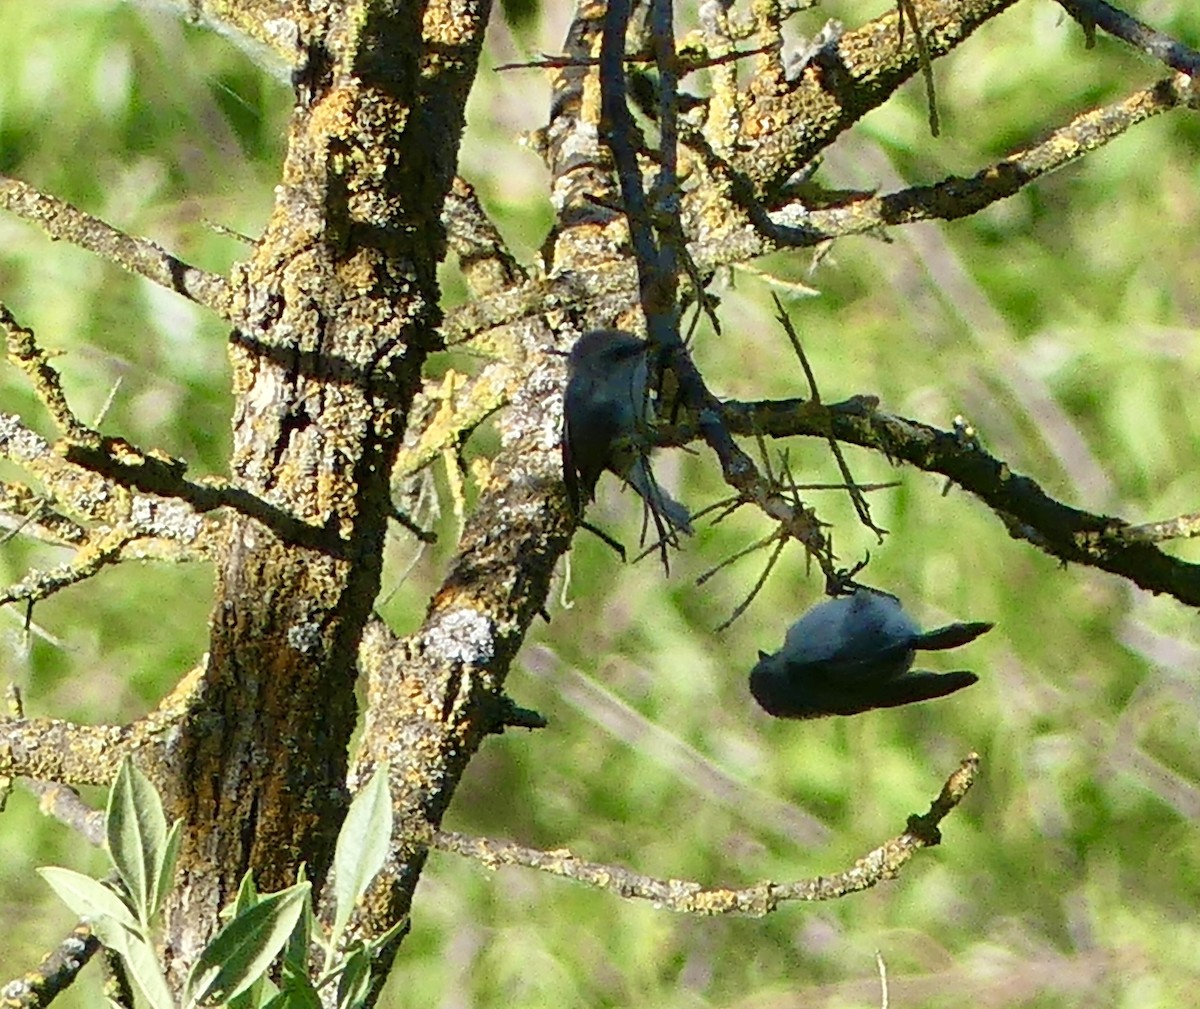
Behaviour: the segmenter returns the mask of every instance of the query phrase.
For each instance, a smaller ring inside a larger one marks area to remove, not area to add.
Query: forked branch
[[[1013,537],[1023,539],[1063,561],[1084,564],[1114,573],[1152,592],[1169,594],[1188,605],[1200,606],[1200,566],[1168,555],[1153,544],[1158,537],[1120,518],[1092,514],[1060,502],[1049,496],[1035,480],[1014,472],[1007,463],[989,454],[974,440],[964,440],[958,431],[946,431],[879,410],[860,397],[830,406],[802,400],[747,402],[726,401],[722,406],[724,420],[736,435],[780,438],[800,435],[826,437],[831,432],[837,440],[878,451],[893,460],[901,460],[927,472],[941,474],[981,499],[1003,521]],[[700,436],[695,424],[683,424],[659,431],[660,445],[684,445]]]

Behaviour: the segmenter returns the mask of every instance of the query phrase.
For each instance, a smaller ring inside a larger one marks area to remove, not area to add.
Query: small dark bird
[[[990,622],[957,623],[923,633],[894,596],[874,589],[859,587],[852,593],[817,604],[788,630],[782,650],[773,654],[761,653],[750,675],[750,689],[756,701],[772,716],[801,719],[854,714],[942,697],[977,682],[972,672],[960,671],[938,674],[925,671],[910,672],[917,650],[944,650],[964,645],[994,627]]]
[[[567,495],[577,514],[582,514],[583,505],[594,499],[596,485],[602,472],[606,469],[621,477],[644,499],[660,529],[692,534],[689,511],[660,488],[649,466],[648,456],[653,442],[654,411],[650,401],[648,357],[649,343],[620,330],[593,330],[582,335],[568,354],[568,383],[564,398],[563,467]]]

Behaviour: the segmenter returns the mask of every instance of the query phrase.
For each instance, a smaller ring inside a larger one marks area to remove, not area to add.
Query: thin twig
[[[836,439],[830,434],[827,440],[842,476],[848,488],[848,494],[861,522],[877,536],[878,541],[882,542],[886,531],[877,526],[873,521],[868,503],[858,487]],[[820,403],[821,399],[815,376],[799,338],[778,296],[773,291],[772,296],[778,313],[777,317],[790,341],[805,373],[813,402]],[[793,492],[797,492],[797,487],[793,485]]]
[[[40,1009],[49,1004],[74,981],[79,972],[102,946],[89,925],[81,922],[33,969],[7,983],[0,986],[5,1009]]]
[[[0,176],[0,207],[41,226],[51,239],[66,241],[92,252],[132,273],[142,276],[212,310],[228,321],[234,322],[230,287],[225,278],[194,267],[173,256],[151,241],[130,236],[99,219],[57,198],[41,192],[25,183],[10,177]]]
[[[543,851],[512,843],[439,830],[433,834],[432,847],[476,859],[492,870],[505,865],[519,865],[580,882],[627,899],[646,900],[671,911],[704,915],[733,914],[761,917],[789,901],[824,901],[870,888],[884,880],[894,878],[919,849],[940,843],[939,822],[963,800],[978,774],[980,759],[972,752],[946,782],[927,814],[910,816],[906,830],[862,857],[849,869],[833,875],[786,883],[763,882],[746,888],[710,887],[691,881],[650,877],[621,867],[580,859],[565,849]]]
[[[1191,513],[1164,520],[1131,526],[1123,531],[1123,536],[1131,542],[1155,543],[1178,539],[1193,538],[1200,535],[1200,513]]]
[[[495,72],[525,69],[551,69],[599,67],[601,63],[599,58],[564,55],[558,56],[543,54],[538,60],[503,64],[494,68]],[[676,60],[678,73],[682,76],[700,70],[719,66],[762,54],[768,51],[767,47],[757,47],[752,49],[727,52],[721,55],[701,58],[683,57]],[[624,58],[624,64],[637,66],[655,62],[655,56],[628,54]]]
[[[788,538],[785,534],[778,533],[779,542],[769,558],[763,570],[748,594],[734,609],[729,617],[714,629],[714,633],[721,633],[730,627],[740,616],[744,614],[763,587],[769,575],[785,548]]]
[[[1038,144],[1013,154],[967,178],[951,177],[932,185],[912,187],[888,194],[859,197],[834,206],[812,209],[796,207],[802,227],[794,228],[795,238],[780,233],[769,236],[778,245],[810,246],[831,238],[876,232],[883,228],[929,220],[955,220],[977,212],[1114,140],[1136,125],[1165,112],[1200,101],[1196,83],[1178,75],[1139,90],[1114,103],[1082,113],[1066,125],[1055,130]]]
[[[46,407],[58,429],[66,436],[74,441],[93,442],[99,438],[96,432],[78,420],[66,400],[57,371],[50,366],[49,357],[37,343],[33,331],[19,324],[5,304],[0,303],[0,330],[4,334],[8,359],[27,375],[38,397]]]
[[[918,13],[913,0],[896,0],[900,15],[898,30],[899,41],[903,43],[905,18],[907,18],[912,29],[920,68],[926,90],[928,110],[928,120],[932,136],[937,137],[941,131],[937,107],[932,62],[928,47],[922,32]]]
[[[1100,0],[1058,0],[1060,5],[1087,30],[1092,26],[1096,26],[1181,73],[1194,77],[1200,77],[1200,53],[1175,39],[1141,22],[1129,14]]]
[[[136,538],[136,534],[124,529],[116,529],[89,539],[67,563],[47,570],[30,572],[26,577],[0,591],[0,605],[21,601],[38,602],[66,588],[91,578],[104,568],[120,562],[125,548]]]
[[[1151,592],[1166,593],[1189,605],[1200,606],[1200,566],[1168,555],[1152,543],[1129,540],[1130,524],[1119,518],[1089,513],[1052,499],[1035,480],[1014,471],[1008,463],[989,454],[977,444],[965,444],[957,431],[946,431],[879,410],[875,398],[856,397],[839,404],[814,404],[810,400],[768,401],[753,403],[725,401],[721,407],[725,423],[736,435],[781,438],[802,435],[826,438],[831,431],[839,441],[872,449],[894,460],[907,462],[926,472],[941,474],[981,499],[1005,523],[1011,535],[1029,540],[1038,548],[1067,562],[1081,563],[1114,573]],[[700,436],[699,425],[690,422],[658,430],[660,445],[684,445]]]
[[[725,568],[735,563],[739,560],[769,545],[781,538],[778,529],[770,534],[739,550],[705,571],[696,578],[695,585],[701,586]]]

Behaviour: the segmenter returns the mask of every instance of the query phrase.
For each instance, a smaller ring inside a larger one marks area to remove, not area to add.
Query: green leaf
[[[102,882],[72,870],[58,867],[38,868],[40,874],[75,914],[88,919],[101,942],[123,957],[130,974],[154,1009],[175,1009],[175,1004],[154,950],[142,933],[140,924],[124,900]]]
[[[365,893],[371,881],[383,866],[390,846],[393,818],[388,781],[388,767],[381,763],[365,787],[358,793],[351,804],[338,836],[334,858],[335,915],[330,944],[336,946],[357,903]]]
[[[305,908],[312,884],[305,882],[267,896],[225,925],[207,946],[191,969],[184,991],[183,1004],[188,1007],[229,1001],[248,988],[265,972],[283,947]]]
[[[167,825],[161,801],[151,781],[126,757],[121,764],[109,796],[106,820],[107,846],[113,862],[130,895],[139,921],[148,929],[153,914],[163,856],[167,841]]]
[[[150,1004],[155,1009],[177,1009],[175,1001],[167,984],[160,964],[153,948],[145,939],[130,935],[124,949],[118,949],[126,964],[128,971]]]
[[[338,985],[337,1004],[338,1009],[356,1009],[364,1003],[370,991],[371,975],[371,955],[367,948],[360,946],[348,954],[344,961]]]
[[[182,836],[182,820],[178,819],[171,826],[161,853],[161,858],[156,866],[152,913],[156,914],[162,907],[166,897],[173,885]]]
[[[316,990],[310,985],[301,985],[294,987],[285,986],[273,999],[266,1004],[263,1009],[322,1009],[322,1004]]]
[[[286,980],[290,975],[302,979],[305,984],[310,984],[308,974],[310,951],[312,940],[313,925],[315,918],[311,907],[311,894],[305,903],[304,909],[285,945],[283,956],[283,973]],[[303,867],[299,876],[304,877]],[[302,877],[300,883],[305,881]]]
[[[265,973],[248,988],[228,1001],[228,1009],[259,1009],[274,1000],[281,990]]]
[[[244,914],[259,902],[259,895],[253,880],[253,874],[251,870],[247,870],[241,882],[235,899],[232,916],[234,918]]]
[[[141,927],[130,908],[120,896],[100,881],[70,869],[52,866],[39,868],[37,872],[51,886],[62,901],[77,915],[90,919],[101,942],[115,949],[119,947],[108,937],[118,928],[142,936]]]
[[[264,973],[244,991],[228,1000],[228,1009],[257,1009],[276,995],[279,990]],[[247,870],[241,881],[233,906],[224,910],[223,917],[233,920],[246,913],[259,902],[259,895],[253,879],[253,871]],[[270,992],[264,989],[270,984]]]

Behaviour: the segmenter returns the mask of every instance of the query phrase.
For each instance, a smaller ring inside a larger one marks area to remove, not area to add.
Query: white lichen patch
[[[446,662],[455,662],[467,665],[487,665],[495,656],[495,640],[496,628],[493,620],[477,610],[469,608],[458,608],[445,613],[426,630],[424,644],[427,652]]]
[[[131,506],[131,519],[138,529],[150,534],[164,537],[180,543],[192,543],[203,529],[204,520],[188,505],[182,502],[164,501],[140,496],[133,499]]]
[[[287,641],[290,647],[302,654],[309,654],[318,650],[321,645],[321,635],[320,628],[317,624],[310,622],[305,622],[291,625],[287,631]]]

